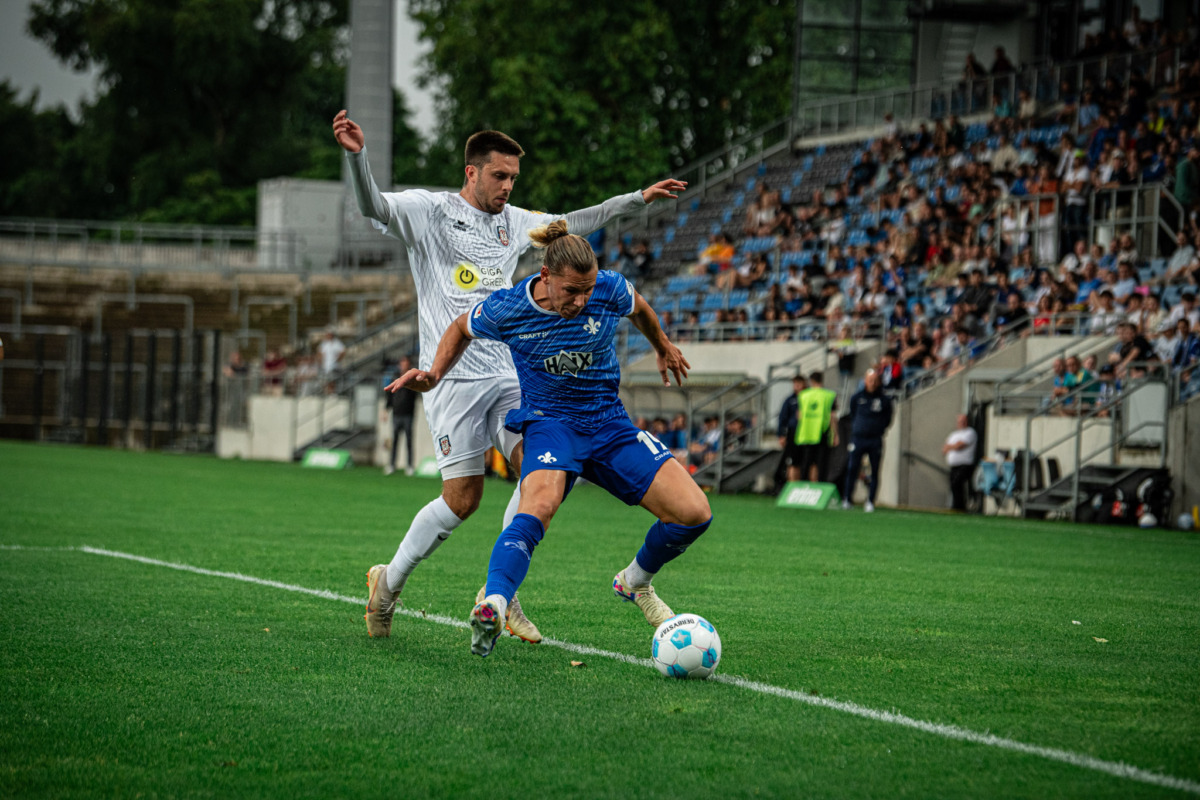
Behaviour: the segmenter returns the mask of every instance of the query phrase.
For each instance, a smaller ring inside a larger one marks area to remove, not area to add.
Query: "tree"
[[[793,4],[736,0],[678,3],[632,0],[611,4],[574,4],[566,14],[561,3],[544,0],[510,3],[499,0],[410,0],[410,12],[433,47],[425,65],[424,80],[437,83],[440,127],[436,141],[462,143],[473,131],[494,127],[512,135],[528,152],[523,168],[533,179],[520,190],[522,205],[560,210],[634,188],[718,147],[749,130],[788,113]]]
[[[66,213],[70,202],[67,186],[61,177],[62,156],[57,147],[58,143],[71,140],[75,133],[75,126],[63,107],[42,111],[36,110],[38,96],[35,91],[25,102],[19,99],[17,90],[6,79],[0,82],[0,151],[8,155],[0,161],[0,216],[32,216],[45,214],[47,210],[54,215]]]
[[[346,19],[346,0],[36,0],[28,29],[66,63],[78,69],[99,66],[102,90],[95,102],[85,105],[78,135],[60,145],[63,151],[78,156],[77,195],[72,216],[122,216],[216,223],[253,223],[252,189],[259,179],[298,174],[338,178],[338,169],[314,156],[328,149],[328,122],[340,106],[344,91],[342,34]]]

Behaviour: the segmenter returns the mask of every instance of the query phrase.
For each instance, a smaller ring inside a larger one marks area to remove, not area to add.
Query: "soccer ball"
[[[672,617],[660,625],[655,632],[652,641],[652,660],[662,675],[683,679],[704,679],[713,674],[721,656],[721,639],[712,624],[698,615],[685,613]]]
[[[1138,523],[1141,528],[1155,528],[1158,524],[1158,520],[1152,513],[1147,511],[1138,519]]]
[[[1185,512],[1180,515],[1177,520],[1177,525],[1180,530],[1188,531],[1193,529],[1194,525],[1194,521],[1193,516],[1189,513]]]

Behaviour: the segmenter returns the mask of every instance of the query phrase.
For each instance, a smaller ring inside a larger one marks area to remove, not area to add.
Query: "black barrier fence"
[[[222,338],[219,331],[133,330],[115,335],[65,327],[24,326],[19,332],[0,324],[0,335],[4,342],[4,358],[0,362],[0,437],[154,449],[213,451],[221,392]]]

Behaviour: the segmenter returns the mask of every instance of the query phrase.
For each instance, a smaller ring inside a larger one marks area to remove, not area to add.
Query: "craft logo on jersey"
[[[456,285],[461,289],[465,291],[470,291],[478,287],[480,279],[480,273],[478,269],[475,265],[468,262],[460,262],[454,269],[454,274],[453,278]]]
[[[501,244],[506,247],[510,244],[509,236],[506,227],[502,225],[497,227],[497,232],[498,238]]]
[[[569,375],[576,376],[582,371],[592,365],[593,356],[591,352],[566,351],[562,350],[556,355],[543,361],[547,372],[554,375]]]
[[[453,225],[453,229],[464,232],[469,230],[468,224],[464,221],[460,220],[456,220]]]
[[[448,456],[451,451],[451,444],[448,436],[441,436],[438,440],[438,442],[441,452],[444,456]]]
[[[601,324],[589,316],[587,323],[584,324],[584,330],[590,335],[594,336],[600,331]]]

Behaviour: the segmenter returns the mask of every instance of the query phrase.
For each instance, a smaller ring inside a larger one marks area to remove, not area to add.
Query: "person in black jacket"
[[[401,434],[405,437],[407,464],[405,469],[406,475],[412,475],[414,471],[413,440],[413,421],[417,393],[406,388],[395,392],[385,392],[385,398],[392,415],[392,436],[390,458],[384,469],[384,475],[390,475],[395,471],[397,452]],[[402,356],[398,362],[398,375],[405,375],[412,367],[412,360],[407,356]]]
[[[798,421],[798,397],[800,392],[807,388],[807,383],[802,374],[796,374],[792,380],[793,391],[785,400],[780,410],[776,428],[782,450],[780,459],[775,472],[774,481],[775,494],[779,493],[785,483],[788,466],[800,466],[799,446],[795,442],[795,434]]]
[[[882,392],[881,379],[876,370],[868,370],[864,380],[865,388],[854,394],[849,401],[849,414],[852,419],[851,438],[849,449],[850,460],[845,479],[845,491],[842,508],[849,510],[864,456],[869,460],[871,474],[868,483],[868,499],[864,506],[864,511],[873,513],[878,485],[878,477],[880,473],[883,435],[892,421],[893,411],[892,399]]]

